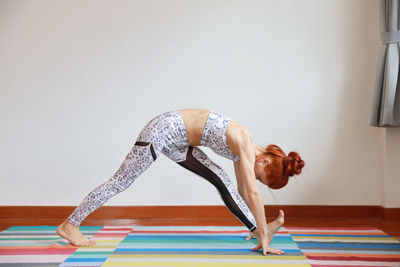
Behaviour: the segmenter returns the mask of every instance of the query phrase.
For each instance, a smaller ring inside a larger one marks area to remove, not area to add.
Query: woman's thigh
[[[130,186],[157,158],[161,152],[164,146],[165,140],[161,116],[157,116],[147,123],[141,131],[136,139],[135,143],[126,156],[119,168],[110,180],[113,185],[118,188],[124,190]]]

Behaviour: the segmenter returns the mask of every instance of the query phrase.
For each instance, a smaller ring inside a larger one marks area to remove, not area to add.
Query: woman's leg
[[[255,218],[233,184],[225,171],[218,165],[211,160],[202,150],[197,147],[189,146],[186,155],[186,160],[178,162],[177,163],[189,170],[201,176],[214,185],[217,189],[223,201],[228,208],[251,232],[257,229]]]
[[[79,230],[79,226],[87,216],[105,203],[112,197],[130,187],[135,180],[156,160],[162,148],[162,136],[157,137],[153,135],[152,141],[157,142],[157,144],[153,146],[153,142],[148,142],[140,141],[144,134],[148,134],[151,129],[145,127],[142,131],[137,140],[137,141],[129,152],[119,168],[112,177],[91,191],[83,200],[80,204],[58,228],[57,233],[61,236],[69,241],[76,246],[84,246],[93,245],[96,243],[87,239]]]
[[[105,203],[112,197],[130,187],[135,180],[155,161],[156,157],[155,152],[151,143],[138,141],[134,145],[124,160],[119,168],[112,177],[94,189],[86,196],[78,207],[72,212],[68,218],[70,223],[79,226],[87,216]]]

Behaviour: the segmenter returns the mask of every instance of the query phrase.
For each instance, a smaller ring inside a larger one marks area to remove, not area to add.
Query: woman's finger
[[[258,251],[260,248],[261,247],[259,243],[258,245],[251,250],[256,251]]]
[[[267,244],[267,242],[263,242],[262,245],[262,252],[265,257],[268,252],[268,248],[269,250],[270,248]]]
[[[280,255],[285,253],[283,251],[278,249],[268,248],[267,252],[273,254],[275,254]]]
[[[270,249],[271,248],[267,248],[266,244],[265,246],[261,246],[260,243],[257,247],[257,251],[256,249],[257,252],[261,247],[262,251],[263,252],[261,252],[263,256],[266,256]]]

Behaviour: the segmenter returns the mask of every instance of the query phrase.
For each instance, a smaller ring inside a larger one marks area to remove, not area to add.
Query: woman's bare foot
[[[74,225],[69,222],[67,218],[63,223],[59,225],[56,231],[57,234],[62,237],[69,241],[73,246],[91,246],[96,244],[95,240],[90,240],[85,237],[79,230],[79,226]]]
[[[267,224],[268,228],[268,235],[269,245],[272,241],[273,237],[275,234],[284,223],[284,212],[281,210],[279,210],[279,214],[277,218],[272,222]],[[249,240],[252,238],[257,238],[258,232],[250,232],[247,238],[245,238],[245,240]],[[258,229],[255,230],[258,231]]]
[[[284,212],[281,210],[279,210],[279,214],[277,218],[274,221],[270,223],[268,223],[268,235],[269,245],[272,241],[273,237],[275,234],[284,223]]]

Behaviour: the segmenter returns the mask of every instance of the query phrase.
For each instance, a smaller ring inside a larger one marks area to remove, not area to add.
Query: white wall
[[[0,205],[77,205],[90,190],[106,180],[117,170],[145,123],[159,113],[176,108],[197,107],[210,108],[228,115],[249,128],[258,144],[265,145],[276,143],[286,151],[297,150],[307,163],[302,175],[281,190],[271,192],[260,184],[266,204],[297,204],[376,205],[385,200],[385,189],[380,180],[384,172],[385,130],[369,127],[370,107],[379,48],[378,1],[310,1],[188,1],[184,0],[154,1],[28,1],[1,0],[0,5],[0,179]],[[106,205],[223,205],[217,191],[203,179],[189,172],[162,155],[128,190],[111,199]],[[204,149],[212,158],[230,173],[232,181],[236,183],[231,162]]]
[[[400,176],[399,172],[400,154],[400,128],[387,128],[386,131],[385,143],[384,166],[384,173],[382,181],[382,187],[383,197],[382,202],[383,206],[388,207],[400,207]]]

